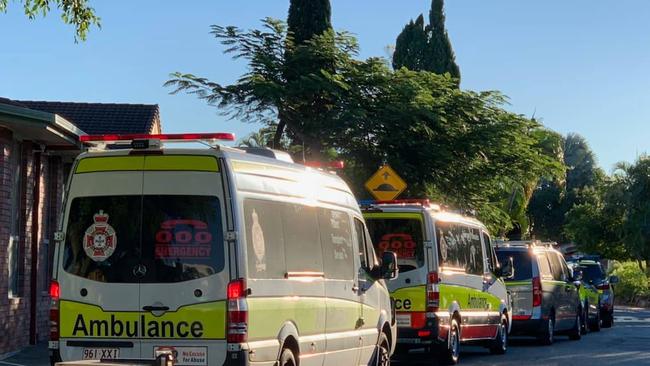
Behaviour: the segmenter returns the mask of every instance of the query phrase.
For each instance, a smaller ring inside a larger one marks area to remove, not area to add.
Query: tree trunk
[[[637,262],[639,267],[641,271],[644,271],[644,269],[642,260],[638,259],[637,258]]]
[[[646,259],[645,262],[645,266],[646,274],[649,274],[650,276],[650,259]]]
[[[273,144],[272,148],[277,149],[282,146],[281,145],[281,141],[284,131],[286,124],[286,117],[284,118],[280,118],[280,120],[276,128],[275,134],[272,142]]]

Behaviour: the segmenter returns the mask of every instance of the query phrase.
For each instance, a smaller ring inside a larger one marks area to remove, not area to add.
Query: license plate
[[[119,348],[83,348],[83,360],[93,360],[110,359],[114,359],[119,358]]]
[[[396,318],[398,327],[410,327],[411,325],[411,315],[409,314],[397,314]]]

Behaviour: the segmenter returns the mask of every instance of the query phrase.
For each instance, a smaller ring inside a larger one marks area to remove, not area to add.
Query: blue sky
[[[650,106],[650,1],[638,0],[612,3],[583,0],[522,1],[518,0],[448,0],[446,6],[448,29],[462,73],[462,88],[477,90],[500,90],[511,98],[510,110],[530,116],[534,113],[549,127],[561,133],[575,132],[585,136],[596,153],[601,166],[609,171],[615,162],[633,160],[648,149]],[[0,96],[16,99],[140,103],[156,103],[160,105],[164,130],[168,132],[201,131],[234,131],[240,138],[255,129],[254,125],[226,120],[211,107],[189,95],[170,95],[162,85],[173,71],[190,72],[223,83],[231,82],[244,71],[244,65],[221,54],[222,49],[208,33],[210,24],[235,25],[246,28],[257,27],[261,18],[268,16],[285,19],[289,0],[195,0],[191,1],[119,0],[89,0],[102,20],[102,30],[91,30],[86,42],[75,44],[72,27],[62,24],[56,12],[29,22],[17,1],[10,2],[8,14],[0,14]],[[393,44],[396,36],[408,20],[428,11],[429,0],[332,0],[334,28],[352,31],[359,39],[362,57],[386,55],[386,47]]]

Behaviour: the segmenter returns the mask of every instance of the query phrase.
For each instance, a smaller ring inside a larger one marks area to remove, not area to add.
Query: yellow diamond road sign
[[[365,184],[366,189],[378,200],[392,200],[397,197],[406,189],[407,185],[401,177],[388,165],[383,165]]]

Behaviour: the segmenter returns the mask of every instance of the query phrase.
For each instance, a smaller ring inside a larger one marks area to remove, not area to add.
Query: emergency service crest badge
[[[117,242],[117,239],[115,231],[108,223],[109,215],[101,210],[93,216],[94,223],[86,230],[83,240],[83,246],[86,253],[90,258],[97,262],[102,262],[111,256],[115,250]]]

